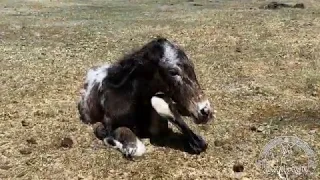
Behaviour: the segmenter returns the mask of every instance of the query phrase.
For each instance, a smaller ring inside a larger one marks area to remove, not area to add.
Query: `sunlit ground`
[[[295,135],[307,143],[315,152],[318,157],[320,153],[320,40],[320,4],[315,0],[305,0],[306,9],[293,9],[265,10],[257,8],[265,1],[254,0],[202,1],[113,1],[109,0],[81,1],[35,1],[7,0],[0,3],[0,79],[1,83],[0,114],[0,179],[180,179],[233,179],[237,177],[244,179],[276,179],[278,176],[268,177],[256,165],[259,154],[270,140],[281,135]],[[157,35],[161,35],[182,46],[190,58],[195,62],[197,77],[217,110],[217,119],[206,126],[200,127],[188,122],[196,132],[202,135],[209,144],[208,150],[200,155],[190,155],[182,151],[169,148],[150,145],[146,139],[147,151],[144,157],[133,162],[125,160],[119,152],[108,149],[94,137],[91,127],[79,121],[76,106],[79,88],[89,67],[103,63],[116,61],[124,53],[141,46]],[[71,138],[73,142],[72,147],[61,147],[62,138]],[[243,173],[235,173],[233,169],[234,164],[243,166]],[[319,178],[319,164],[315,175]]]

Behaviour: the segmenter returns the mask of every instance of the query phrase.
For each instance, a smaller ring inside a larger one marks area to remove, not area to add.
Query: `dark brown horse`
[[[191,116],[196,124],[204,124],[214,117],[213,109],[201,88],[194,70],[194,65],[183,50],[176,45],[164,38],[160,37],[151,41],[138,50],[126,55],[113,64],[108,64],[91,68],[87,73],[87,75],[78,106],[81,121],[90,124],[101,122],[104,127],[104,133],[103,137],[98,137],[108,143],[121,149],[124,154],[129,155],[144,154],[138,150],[141,145],[139,139],[132,144],[125,142],[125,140],[117,140],[116,136],[119,136],[119,128],[126,129],[126,135],[131,134],[130,137],[144,135],[150,135],[154,136],[164,134],[168,129],[168,120],[178,127],[187,137],[190,145],[196,154],[206,150],[207,143],[200,137],[193,133],[180,116]],[[164,113],[162,109],[169,106],[170,113]]]

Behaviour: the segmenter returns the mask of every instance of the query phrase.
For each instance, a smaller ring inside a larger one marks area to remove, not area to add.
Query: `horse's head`
[[[208,99],[202,90],[197,78],[194,68],[193,62],[191,61],[183,50],[166,39],[164,38],[158,38],[155,40],[151,41],[150,46],[149,59],[153,60],[157,65],[159,74],[167,86],[167,90],[166,94],[176,103],[176,107],[178,107],[181,115],[188,116],[192,116],[196,124],[204,124],[208,122],[213,116],[213,110]]]
[[[140,49],[126,56],[115,65],[108,72],[108,76],[104,82],[110,87],[118,88],[130,82],[129,79],[139,81],[148,81],[149,83],[140,83],[145,84],[152,84],[152,89],[155,91],[162,91],[174,101],[182,116],[191,116],[196,124],[206,124],[213,116],[213,110],[209,101],[202,90],[195,73],[193,62],[189,59],[184,51],[176,45],[164,38],[159,37],[146,44]],[[150,88],[145,86],[139,88]]]

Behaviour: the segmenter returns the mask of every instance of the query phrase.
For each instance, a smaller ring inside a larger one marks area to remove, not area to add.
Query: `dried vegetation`
[[[268,179],[255,164],[259,154],[266,143],[273,138],[280,135],[296,135],[308,143],[319,157],[320,149],[320,113],[320,6],[316,0],[304,0],[305,9],[286,8],[275,11],[258,9],[262,2],[258,0],[224,1],[119,1],[103,0],[87,1],[33,1],[7,0],[0,3],[0,80],[1,84],[0,113],[0,179],[233,179],[237,177],[244,179]],[[189,155],[184,152],[169,148],[147,145],[147,153],[144,157],[133,162],[126,161],[118,152],[106,149],[101,142],[94,138],[91,127],[80,123],[76,109],[79,88],[87,69],[93,65],[114,61],[125,52],[143,44],[156,35],[163,35],[183,46],[195,63],[198,76],[203,87],[218,111],[216,121],[204,127],[197,127],[191,123],[196,132],[200,133],[209,143],[208,151],[200,155]],[[319,179],[319,167],[316,173]]]

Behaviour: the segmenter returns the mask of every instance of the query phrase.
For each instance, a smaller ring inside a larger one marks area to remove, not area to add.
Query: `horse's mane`
[[[131,52],[124,55],[109,68],[107,77],[104,81],[105,85],[112,88],[119,88],[126,84],[133,74],[135,74],[142,66],[150,63],[151,64],[157,63],[157,62],[161,57],[163,53],[162,44],[168,40],[162,37],[157,37],[159,38],[154,39],[139,49],[133,49]]]

